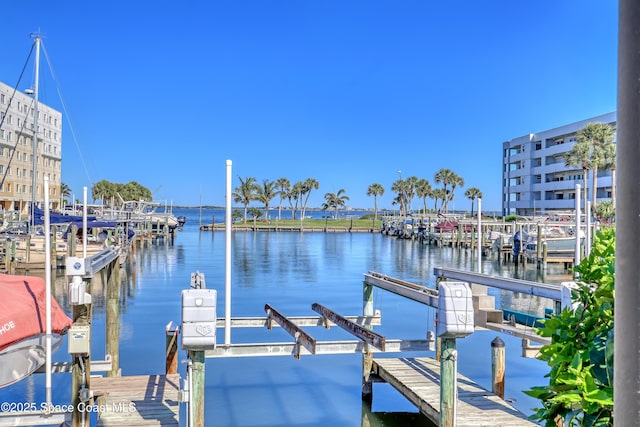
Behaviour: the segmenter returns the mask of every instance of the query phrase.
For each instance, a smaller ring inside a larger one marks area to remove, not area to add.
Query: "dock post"
[[[177,374],[178,350],[178,327],[171,322],[166,326],[166,332],[165,343],[166,353],[165,374]]]
[[[106,319],[106,353],[111,356],[112,368],[107,373],[107,377],[116,377],[120,375],[119,362],[119,305],[120,289],[119,278],[120,267],[117,259],[107,267],[107,296]]]
[[[11,261],[12,257],[11,250],[12,243],[10,240],[6,240],[5,243],[4,253],[5,269],[8,274],[11,270]]]
[[[472,224],[471,223],[470,238],[470,248],[472,252],[475,247],[476,249],[476,229],[474,225]]]
[[[30,261],[31,243],[31,234],[29,234],[26,236],[25,247],[25,258],[28,263]]]
[[[538,269],[539,269],[541,265],[540,261],[542,254],[542,230],[539,224],[538,223],[537,231],[536,260]]]
[[[77,225],[73,224],[72,226],[71,224],[71,230],[67,235],[67,255],[70,256],[76,256],[76,237],[78,229]]]
[[[505,364],[505,342],[498,337],[496,337],[491,343],[492,380],[492,392],[504,400],[504,386]]]
[[[543,245],[542,253],[543,253],[542,257],[543,261],[543,268],[546,272],[547,267],[548,251],[547,242],[544,242]]]
[[[369,350],[366,346],[362,358],[362,399],[370,404],[371,404],[373,397],[373,385],[369,380],[373,362],[373,354]],[[365,283],[363,286],[363,316],[374,316],[373,295],[373,286]],[[373,329],[370,325],[369,328]]]
[[[205,378],[205,352],[201,350],[189,350],[188,355],[192,362],[191,377],[192,402],[190,403],[192,410],[191,414],[188,416],[192,417],[193,423],[192,422],[193,427],[204,427],[204,412]]]
[[[441,358],[440,363],[441,369],[440,406],[440,418],[439,427],[454,427],[456,422],[457,381],[457,360],[456,339],[448,338],[441,338]]]

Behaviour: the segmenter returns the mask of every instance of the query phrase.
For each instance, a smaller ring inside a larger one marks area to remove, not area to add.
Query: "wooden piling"
[[[119,362],[119,300],[120,294],[119,273],[120,267],[117,259],[107,267],[107,296],[106,319],[106,353],[111,355],[112,369],[106,373],[108,377],[115,377],[120,375]]]
[[[373,362],[373,353],[370,352],[368,346],[366,346],[365,351],[362,356],[362,400],[371,404],[373,397],[373,385],[369,380]],[[374,316],[373,286],[365,283],[363,286],[363,316]]]
[[[67,256],[76,256],[76,237],[78,229],[77,225],[73,224],[71,226],[71,230],[67,235]]]
[[[190,415],[193,421],[192,425],[195,427],[204,427],[204,409],[205,375],[205,360],[204,356],[205,352],[201,350],[189,350],[188,354],[192,364],[191,373],[191,396],[192,402],[190,403],[192,411]]]
[[[504,400],[504,390],[505,360],[505,342],[498,337],[496,337],[491,343],[491,352],[492,374],[492,392]]]
[[[178,359],[178,327],[171,322],[167,326],[166,331],[165,344],[166,354],[165,373],[168,375],[177,373]]]
[[[456,340],[451,338],[441,338],[441,358],[440,362],[441,372],[440,407],[440,418],[439,427],[455,427],[457,391],[457,361]]]

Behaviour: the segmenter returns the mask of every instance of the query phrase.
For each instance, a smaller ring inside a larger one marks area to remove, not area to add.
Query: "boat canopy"
[[[78,222],[82,223],[84,217],[76,215],[65,215],[63,214],[50,212],[50,224],[56,224],[74,222]],[[34,225],[44,225],[44,210],[36,206],[35,206],[33,210],[34,220]],[[96,216],[87,216],[87,221],[96,221]]]
[[[13,344],[30,337],[46,333],[46,290],[44,280],[37,277],[8,275],[2,274],[0,278],[0,353]],[[52,333],[62,334],[71,326],[72,322],[52,295],[51,300],[52,326]]]

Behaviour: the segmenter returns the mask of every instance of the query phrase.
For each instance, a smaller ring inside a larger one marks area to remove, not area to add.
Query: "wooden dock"
[[[91,386],[97,399],[96,404],[100,409],[97,426],[179,426],[179,404],[180,374],[170,374],[168,375],[152,375],[91,378]]]
[[[374,358],[372,371],[381,379],[390,384],[417,407],[424,415],[437,425],[440,418],[440,363],[431,358]],[[465,376],[458,374],[457,427],[495,427],[502,426],[506,427],[537,426],[534,422],[528,420],[526,416],[514,408],[495,394],[486,390]]]

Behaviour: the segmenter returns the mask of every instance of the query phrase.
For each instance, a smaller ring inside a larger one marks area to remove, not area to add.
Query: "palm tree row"
[[[291,213],[291,219],[295,220],[299,210],[301,219],[305,217],[307,205],[312,191],[319,189],[319,183],[316,179],[312,178],[297,182],[292,185],[289,179],[283,177],[273,181],[266,179],[259,185],[254,177],[243,178],[239,177],[240,185],[235,188],[233,194],[234,201],[244,206],[243,222],[246,224],[250,202],[257,201],[263,204],[266,213],[268,213],[272,200],[279,196],[278,213],[278,219],[281,219],[282,206],[284,201],[288,202]],[[397,194],[392,203],[400,206],[400,215],[406,215],[416,196],[423,201],[423,212],[427,212],[427,198],[434,198],[434,211],[448,213],[448,204],[453,199],[456,188],[464,186],[464,179],[449,169],[440,169],[434,176],[434,183],[443,185],[443,188],[433,188],[429,180],[412,176],[405,179],[399,179],[392,184],[391,190]],[[349,198],[342,188],[336,193],[329,192],[324,195],[325,201],[322,205],[323,210],[333,209],[337,218],[339,208],[344,208]],[[377,220],[377,198],[385,193],[384,187],[378,183],[374,183],[368,186],[366,196],[374,196],[374,220]],[[472,215],[475,199],[483,197],[481,191],[475,187],[470,187],[464,195],[472,201]],[[438,210],[438,202],[442,203]]]
[[[433,211],[440,213],[447,213],[449,202],[453,200],[456,188],[464,186],[464,179],[451,170],[444,168],[434,174],[434,184],[443,184],[443,188],[433,188],[431,184],[427,179],[411,176],[405,179],[400,178],[392,184],[391,190],[397,194],[392,203],[399,206],[401,215],[406,215],[409,209],[412,205],[413,200],[417,195],[423,202],[423,212],[427,213],[427,199],[431,197],[434,201]],[[375,216],[377,219],[377,196],[384,194],[384,189],[379,183],[375,183],[368,187],[367,196],[374,196]],[[477,198],[482,198],[482,192],[476,187],[471,187],[465,192],[465,196],[472,201],[472,206],[471,210],[473,215],[474,200]],[[439,210],[438,207],[438,202],[441,202]]]
[[[233,196],[235,202],[243,204],[244,208],[243,222],[246,224],[249,204],[253,201],[260,201],[264,206],[266,215],[268,215],[270,205],[272,200],[279,196],[280,198],[278,209],[278,219],[280,219],[283,201],[287,200],[291,209],[291,219],[296,219],[296,214],[299,209],[301,218],[304,218],[311,191],[319,189],[319,182],[313,178],[308,178],[304,181],[297,182],[292,186],[288,178],[280,178],[275,181],[263,180],[262,185],[258,184],[255,178],[251,177],[242,178],[238,177],[241,184],[234,189]],[[346,196],[343,196],[343,205]]]

